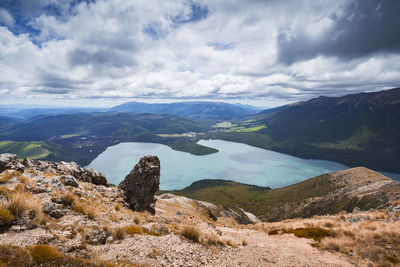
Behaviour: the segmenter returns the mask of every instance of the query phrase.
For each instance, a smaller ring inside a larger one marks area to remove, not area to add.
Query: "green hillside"
[[[165,144],[176,150],[187,152],[197,155],[204,155],[218,152],[218,150],[196,144],[195,139],[189,136],[177,137],[162,137],[162,135],[179,136],[184,133],[207,132],[210,128],[211,122],[198,119],[180,117],[171,115],[153,114],[140,114],[114,113],[84,113],[78,114],[48,115],[17,123],[10,124],[6,119],[4,124],[0,124],[4,130],[0,132],[0,140],[7,141],[12,140],[20,143],[10,143],[1,151],[15,153],[22,158],[26,156],[40,158],[45,157],[50,160],[74,161],[82,165],[88,164],[109,146],[118,144],[120,142],[152,142]],[[45,145],[44,150],[38,150]]]
[[[322,159],[336,161],[351,166],[364,166],[378,170],[392,172],[400,172],[400,165],[397,161],[400,157],[400,88],[371,93],[354,94],[341,97],[320,97],[306,101],[291,104],[274,109],[268,110],[234,123],[235,127],[212,134],[211,137],[240,142],[305,158]],[[249,120],[252,124],[250,129],[248,125]],[[255,128],[258,131],[250,131]],[[235,129],[242,129],[236,132]]]
[[[42,159],[47,157],[51,152],[46,147],[45,143],[41,141],[24,142],[8,141],[0,141],[0,153],[12,153],[17,154],[20,159],[26,158],[31,159]]]
[[[227,180],[214,180],[206,179],[204,180],[197,181],[185,189],[173,191],[168,191],[170,193],[184,196],[195,199],[223,205],[227,207],[241,207],[249,210],[250,206],[256,202],[263,201],[265,197],[265,193],[270,190],[268,187],[261,187],[239,183]],[[165,193],[167,191],[163,191],[160,193]]]
[[[243,184],[231,181],[223,180],[200,180],[181,190],[168,191],[170,193],[216,204],[222,205],[228,208],[241,208],[254,214],[264,221],[277,221],[290,218],[303,217],[310,217],[314,215],[333,214],[343,210],[350,212],[356,207],[365,210],[383,205],[388,201],[386,194],[394,190],[399,190],[400,186],[400,182],[391,180],[380,174],[365,168],[354,168],[333,173],[321,175],[283,188],[273,189]],[[359,193],[358,188],[371,186],[371,190],[366,194]],[[383,180],[385,185],[381,185]],[[377,186],[373,185],[377,181]],[[165,193],[167,191],[163,191],[159,193]]]

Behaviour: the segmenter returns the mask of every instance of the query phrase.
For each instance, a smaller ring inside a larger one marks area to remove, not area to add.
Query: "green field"
[[[46,158],[51,152],[47,149],[44,147],[45,143],[41,141],[30,141],[26,142],[8,141],[0,141],[0,153],[12,153],[17,154],[18,158],[21,159],[25,158],[32,159],[39,159]]]

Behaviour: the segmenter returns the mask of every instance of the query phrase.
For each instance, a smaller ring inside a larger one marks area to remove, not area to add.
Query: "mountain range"
[[[197,101],[195,102],[187,102],[165,103],[153,103],[131,102],[125,103],[112,108],[111,111],[134,113],[151,113],[166,114],[192,117],[206,119],[223,120],[227,120],[244,117],[261,110],[256,107],[248,105],[232,104],[221,102],[213,102]]]
[[[195,142],[202,138],[211,138],[235,141],[304,158],[329,160],[339,162],[349,166],[365,166],[376,170],[400,173],[398,161],[400,157],[400,88],[377,92],[356,94],[339,97],[320,97],[267,110],[256,113],[256,108],[244,105],[213,102],[187,102],[163,104],[150,104],[135,102],[130,102],[105,110],[93,112],[74,110],[69,110],[70,114],[40,114],[27,119],[5,117],[11,112],[0,114],[0,139],[6,141],[46,141],[48,150],[53,151],[50,156],[59,155],[50,159],[73,160],[86,165],[108,146],[119,142],[136,141],[164,143],[175,149],[199,155],[218,152],[214,149],[199,146]],[[3,149],[0,145],[0,152],[18,152]],[[192,131],[192,135],[181,135]]]
[[[400,157],[400,88],[396,88],[379,92],[355,94],[341,97],[326,97],[322,96],[308,101],[299,102],[263,111],[253,116],[248,117],[238,122],[238,126],[245,125],[252,119],[253,126],[264,125],[260,130],[250,133],[219,133],[220,138],[241,142],[305,158],[333,160],[351,166],[366,166],[374,169],[395,172],[400,172],[400,165],[397,161]]]

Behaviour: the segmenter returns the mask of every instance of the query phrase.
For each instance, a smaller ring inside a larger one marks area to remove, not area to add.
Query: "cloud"
[[[2,24],[6,26],[12,27],[14,25],[15,21],[13,17],[6,9],[2,8],[0,8],[0,24]]]
[[[343,59],[350,59],[357,58],[380,52],[394,52],[396,53],[400,51],[400,17],[398,15],[400,11],[400,2],[395,0],[385,0],[381,1],[369,0],[353,0],[336,8],[328,13],[323,14],[310,24],[302,25],[295,29],[289,27],[280,31],[278,39],[279,53],[279,60],[285,63],[290,64],[297,61],[309,59],[316,57],[320,55],[333,56]]]
[[[0,5],[0,10],[15,20],[0,25],[0,91],[15,99],[29,98],[52,99],[56,97],[76,99],[139,98],[155,99],[166,98],[237,99],[249,98],[281,103],[306,99],[321,95],[335,95],[368,90],[372,91],[397,86],[400,82],[400,35],[396,26],[400,24],[396,15],[400,7],[397,1],[343,1],[296,1],[186,0],[172,1],[150,0],[126,1],[120,0],[77,1],[35,0],[3,0]]]

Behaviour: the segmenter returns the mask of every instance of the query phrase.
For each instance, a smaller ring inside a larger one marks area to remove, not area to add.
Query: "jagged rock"
[[[43,206],[43,212],[54,218],[58,219],[62,217],[64,215],[61,209],[61,205],[56,204],[52,202],[46,202]]]
[[[95,229],[85,236],[87,243],[96,245],[97,244],[106,244],[107,240],[107,236],[108,237],[106,233],[103,229]]]
[[[156,202],[155,193],[159,190],[160,172],[160,162],[157,156],[152,156],[148,155],[141,158],[139,162],[135,165],[133,169],[118,186],[125,192],[125,199],[133,210],[138,211],[150,211],[153,215],[155,212],[155,200]]]
[[[76,178],[71,175],[62,175],[61,177],[63,180],[65,185],[75,187],[79,187],[79,185]]]
[[[70,175],[79,180],[99,185],[109,186],[108,182],[104,174],[89,168],[84,168],[80,166],[74,162],[58,162],[35,160],[30,160],[25,158],[22,163],[18,161],[17,156],[14,154],[5,153],[0,155],[0,173],[7,169],[23,170],[25,167],[30,169],[54,173],[56,175]]]
[[[0,173],[4,171],[4,170],[11,169],[18,170],[22,171],[24,169],[24,165],[18,161],[17,156],[16,154],[4,153],[5,154],[0,154]]]
[[[94,170],[90,168],[84,168],[83,170],[85,175],[91,178],[93,184],[99,185],[103,185],[107,186],[108,184],[107,180],[104,174],[100,172]]]
[[[55,177],[51,180],[51,185],[58,190],[66,190],[64,185],[63,184],[60,180],[59,178]]]

